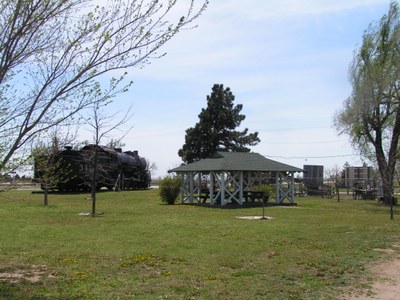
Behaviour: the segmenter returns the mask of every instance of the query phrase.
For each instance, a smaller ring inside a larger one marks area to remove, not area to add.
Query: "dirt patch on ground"
[[[369,268],[370,273],[373,279],[373,283],[370,289],[359,292],[349,292],[341,296],[340,299],[353,300],[367,300],[371,299],[388,300],[396,300],[400,299],[400,255],[399,251],[391,249],[373,249],[376,251],[382,252],[389,255],[386,258]],[[394,245],[394,248],[400,248],[400,245]]]
[[[238,216],[237,218],[241,219],[252,220],[270,220],[274,218],[267,216]]]
[[[12,271],[8,271],[0,272],[0,281],[16,284],[19,283],[24,280],[32,283],[36,283],[40,281],[44,276],[51,277],[51,275],[48,275],[47,269],[45,265],[33,265],[28,269],[19,269]]]

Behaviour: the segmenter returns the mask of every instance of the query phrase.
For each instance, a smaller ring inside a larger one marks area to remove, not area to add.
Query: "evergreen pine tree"
[[[245,119],[245,115],[240,114],[243,107],[241,104],[235,106],[233,102],[235,98],[229,88],[224,89],[223,84],[214,84],[211,95],[207,96],[207,108],[203,108],[199,116],[199,122],[193,127],[186,130],[185,143],[179,151],[178,154],[184,162],[189,163],[204,158],[210,157],[218,151],[241,152],[248,152],[251,150],[245,146],[253,146],[260,142],[258,136],[258,132],[252,133],[248,133],[247,127],[242,131],[236,131],[235,129],[240,126],[241,122]]]

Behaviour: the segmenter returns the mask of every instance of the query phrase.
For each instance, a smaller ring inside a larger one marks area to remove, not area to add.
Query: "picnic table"
[[[264,201],[267,202],[269,197],[269,196],[264,193],[265,192],[259,191],[244,191],[243,194],[244,197],[246,202],[248,202],[249,199],[253,202],[257,201],[255,200],[260,200],[264,202]]]
[[[200,202],[205,203],[209,197],[210,193],[210,190],[208,189],[201,189],[200,193],[199,194],[195,194],[193,195],[194,199],[198,199],[199,201],[202,200],[202,201]]]

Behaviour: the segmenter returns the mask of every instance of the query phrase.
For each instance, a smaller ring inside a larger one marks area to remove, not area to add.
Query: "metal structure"
[[[378,191],[376,182],[375,173],[373,167],[365,166],[360,167],[345,167],[345,186],[352,190],[353,195],[353,199],[362,199],[366,200],[367,199],[372,200],[376,199],[378,195]]]
[[[375,185],[376,182],[374,176],[374,171],[373,167],[365,166],[361,166],[363,167],[346,167],[345,170],[345,186],[349,188],[367,188],[367,186],[374,188],[376,184]]]
[[[328,185],[324,184],[324,166],[320,165],[303,165],[304,172],[303,177],[303,182],[305,186],[308,195],[319,195],[323,197],[332,197],[332,187]]]
[[[191,204],[205,202],[209,201],[209,205],[219,205],[223,206],[229,203],[242,205],[245,201],[258,199],[265,201],[265,196],[257,187],[261,188],[264,183],[273,181],[275,186],[275,204],[282,204],[286,198],[290,204],[294,204],[294,197],[295,193],[294,186],[294,173],[303,171],[302,169],[277,162],[266,158],[256,153],[248,153],[218,152],[215,156],[169,170],[169,172],[175,172],[181,176],[181,202]]]
[[[59,173],[59,177],[64,179],[58,182],[52,189],[63,191],[72,191],[89,190],[91,186],[91,180],[93,176],[93,159],[95,152],[98,158],[96,177],[97,189],[105,188],[112,190],[145,189],[150,186],[151,176],[145,158],[139,156],[137,151],[129,151],[123,152],[120,148],[114,149],[103,146],[87,145],[78,150],[73,150],[72,147],[68,147],[56,154],[56,160],[60,161]],[[37,183],[41,170],[38,170],[35,165],[34,176]]]
[[[318,186],[322,186],[324,183],[324,166],[320,165],[303,165],[303,171],[304,169],[303,178],[304,182],[307,182],[312,183]]]

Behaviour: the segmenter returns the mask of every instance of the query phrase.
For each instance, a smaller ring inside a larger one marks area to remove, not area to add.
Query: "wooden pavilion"
[[[263,184],[273,182],[275,190],[275,204],[282,204],[286,198],[290,204],[294,204],[295,191],[294,176],[295,172],[303,172],[302,169],[268,159],[257,153],[229,152],[218,152],[214,156],[175,168],[168,171],[170,173],[174,172],[181,176],[181,202],[193,204],[209,201],[210,205],[219,205],[223,206],[229,203],[242,205],[245,201],[252,200],[259,200],[264,196],[260,189]]]

